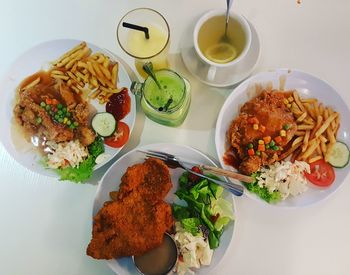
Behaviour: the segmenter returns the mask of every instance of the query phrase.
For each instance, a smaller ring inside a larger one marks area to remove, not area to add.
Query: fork
[[[181,161],[176,157],[174,155],[163,152],[151,150],[146,151],[138,150],[140,152],[144,154],[148,157],[154,157],[159,159],[163,161],[168,167],[173,169],[176,168],[181,168],[185,170],[190,173],[202,178],[207,179],[223,187],[229,191],[233,194],[237,196],[242,196],[244,192],[244,190],[243,186],[236,184],[211,178],[204,175],[191,170],[184,165],[185,163],[187,164],[196,165],[188,162]]]

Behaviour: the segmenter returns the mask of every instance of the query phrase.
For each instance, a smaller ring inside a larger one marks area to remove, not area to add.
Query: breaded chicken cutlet
[[[109,259],[135,255],[141,255],[150,250],[160,245],[163,239],[164,233],[172,228],[174,222],[170,205],[163,201],[172,186],[171,180],[168,167],[161,161],[157,159],[151,158],[142,163],[134,165],[128,168],[126,172],[123,176],[119,191],[110,193],[113,201],[107,201],[94,218],[92,237],[87,249],[87,255],[97,259]]]

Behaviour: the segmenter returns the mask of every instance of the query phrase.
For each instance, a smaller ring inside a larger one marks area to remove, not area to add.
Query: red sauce
[[[122,119],[130,112],[131,102],[130,97],[128,94],[128,89],[124,88],[120,93],[114,94],[109,98],[109,102],[106,105],[106,111],[112,114],[115,118],[118,121]]]
[[[225,164],[231,166],[236,169],[238,170],[240,164],[240,160],[236,157],[232,151],[232,148],[228,149],[230,150],[227,150],[223,157],[223,160]]]

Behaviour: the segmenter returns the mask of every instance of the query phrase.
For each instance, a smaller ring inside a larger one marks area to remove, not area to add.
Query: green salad
[[[176,194],[178,198],[186,202],[186,205],[172,204],[174,218],[180,222],[185,231],[189,232],[194,236],[202,234],[208,240],[210,248],[214,249],[218,247],[220,243],[220,238],[224,231],[226,225],[228,225],[230,221],[234,219],[233,214],[232,205],[222,197],[223,191],[222,187],[207,179],[201,179],[185,171],[179,179],[179,187],[175,194]],[[207,175],[212,178],[216,178],[215,176]]]
[[[80,163],[78,167],[74,167],[68,166],[64,168],[60,168],[55,170],[59,175],[61,180],[67,180],[78,183],[83,182],[90,178],[92,175],[94,166],[96,165],[95,161],[98,156],[104,152],[104,143],[102,138],[98,136],[93,143],[88,146],[89,156],[85,160]]]
[[[251,192],[256,194],[258,196],[265,201],[269,203],[276,203],[282,200],[281,193],[278,191],[276,191],[270,192],[267,187],[261,187],[258,185],[258,181],[257,177],[261,176],[260,175],[260,172],[256,172],[251,175],[255,180],[255,181],[251,183],[247,183],[243,182],[244,186]]]

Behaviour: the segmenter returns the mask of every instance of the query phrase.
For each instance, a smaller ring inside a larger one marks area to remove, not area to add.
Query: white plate
[[[199,58],[194,48],[193,41],[193,26],[184,32],[183,37],[181,40],[181,53],[182,59],[186,67],[197,79],[206,84],[210,86],[219,87],[224,87],[231,86],[238,83],[246,78],[250,75],[258,61],[260,56],[260,43],[257,31],[256,30],[252,23],[247,20],[251,29],[252,35],[252,39],[251,46],[246,56],[240,63],[229,68],[218,68],[215,79],[211,82],[207,82],[207,77],[209,66],[201,60]]]
[[[93,216],[97,214],[98,210],[103,206],[104,202],[110,200],[109,193],[119,189],[120,179],[128,167],[144,161],[145,155],[136,151],[139,149],[142,150],[157,150],[167,152],[184,158],[191,161],[211,165],[216,165],[212,160],[202,153],[190,147],[179,145],[163,143],[165,144],[150,144],[133,150],[124,155],[120,158],[110,167],[101,180],[97,192],[93,208]],[[230,245],[234,230],[235,220],[228,225],[221,238],[219,248],[215,250],[211,265],[208,267],[203,267],[198,270],[198,274],[212,274],[213,270],[220,262]],[[112,270],[119,275],[130,274],[138,274],[130,257],[127,257],[116,260],[108,260],[107,263]],[[166,198],[167,202],[171,203],[175,201],[176,197],[174,194],[178,186],[178,179],[185,170],[179,169],[170,169],[171,177],[173,183],[173,187]],[[232,203],[235,217],[236,218],[235,207],[233,197],[230,193],[225,192],[224,197]]]
[[[224,155],[226,146],[226,132],[231,122],[239,113],[240,107],[247,101],[254,97],[255,93],[255,84],[260,84],[264,87],[272,84],[273,88],[279,88],[281,79],[286,78],[285,90],[292,89],[296,89],[303,97],[315,97],[321,102],[339,112],[341,116],[341,124],[337,136],[339,140],[345,142],[349,147],[350,143],[350,124],[345,121],[350,118],[350,112],[347,106],[336,90],[327,83],[312,75],[295,70],[280,69],[273,71],[259,73],[251,77],[239,85],[230,95],[226,100],[219,114],[216,126],[215,140],[217,153],[222,167],[227,169],[234,170],[233,168],[224,164],[222,156]],[[344,168],[340,169],[335,169],[336,178],[334,182],[330,187],[322,188],[309,184],[307,192],[295,197],[290,197],[283,201],[276,204],[276,206],[291,207],[299,207],[309,205],[321,201],[337,190],[343,182],[350,170],[350,164]],[[264,201],[255,195],[248,191],[244,192],[250,197],[262,202]]]
[[[0,118],[2,129],[0,135],[0,139],[8,153],[18,162],[27,168],[33,171],[46,176],[59,177],[53,170],[44,168],[39,162],[42,157],[36,149],[29,143],[24,140],[13,127],[13,108],[15,104],[15,91],[20,82],[26,77],[36,72],[41,69],[47,69],[50,61],[54,60],[73,47],[81,42],[76,40],[65,39],[63,40],[55,40],[42,43],[30,49],[23,54],[13,63],[0,83],[0,92],[2,96],[0,104]],[[131,133],[134,125],[136,114],[136,105],[134,96],[129,90],[129,95],[131,99],[131,108],[130,112],[122,121],[128,124]],[[121,62],[119,62],[118,87],[130,87],[131,81],[126,71]],[[114,148],[105,146],[105,152],[111,156],[102,163],[94,167],[95,170],[101,167],[117,154],[122,148]],[[113,60],[117,61],[119,60],[102,49],[92,44],[87,43],[93,52],[102,52],[108,56]],[[101,105],[96,101],[92,99],[91,104],[99,111],[105,111],[105,105]]]

